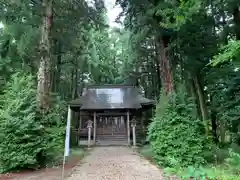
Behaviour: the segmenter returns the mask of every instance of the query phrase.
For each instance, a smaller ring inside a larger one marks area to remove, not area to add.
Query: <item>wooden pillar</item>
[[[129,109],[127,112],[127,133],[128,141],[128,145],[131,145],[130,134],[130,118]]]
[[[79,125],[78,130],[77,139],[78,143],[77,141],[78,145],[80,145],[80,134],[82,127],[82,119],[81,110],[79,109],[78,119],[79,117],[78,121],[79,119]]]
[[[94,130],[93,137],[94,145],[96,142],[96,112],[94,112],[94,128],[93,126]]]
[[[139,113],[141,114],[140,119],[141,127],[141,131],[144,132],[144,112]]]
[[[79,111],[79,130],[82,129],[82,118],[81,111]]]
[[[141,112],[140,122],[141,126],[141,142],[144,142],[142,138],[146,139],[145,129],[144,124],[144,122],[145,118],[144,120],[145,116],[145,112]]]

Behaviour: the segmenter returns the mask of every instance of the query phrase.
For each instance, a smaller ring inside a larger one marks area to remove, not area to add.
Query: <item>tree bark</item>
[[[49,108],[50,104],[49,103],[50,80],[51,58],[51,49],[50,36],[52,27],[53,13],[53,0],[43,0],[42,4],[44,11],[44,15],[42,24],[42,28],[40,44],[40,61],[38,71],[38,78],[37,95],[38,107],[42,113],[46,112]]]
[[[56,81],[55,92],[57,92],[59,91],[59,87],[61,72],[62,55],[62,46],[61,42],[58,42],[58,51],[57,58],[56,73],[57,75],[56,76],[55,83]]]
[[[233,13],[233,20],[235,25],[235,29],[234,27],[235,30],[236,38],[238,40],[240,40],[240,6],[239,5],[235,7]]]
[[[80,71],[79,78],[80,79],[79,82],[79,88],[77,96],[78,95],[79,98],[81,96],[83,91],[84,85],[84,75],[83,71]],[[84,63],[83,61],[81,67],[85,66],[84,65],[83,63]]]
[[[157,78],[156,76],[157,82],[157,94],[156,98],[160,98],[157,96],[159,96],[161,89],[162,84],[160,83],[162,83],[161,80],[161,74],[160,67],[161,69],[159,58],[158,47],[157,43],[154,44],[155,50],[155,57],[153,57],[155,60],[155,65],[156,63],[155,69],[156,67],[156,72]]]
[[[75,68],[72,69],[71,78],[71,87],[70,85],[71,89],[70,87],[71,93],[71,98],[74,99],[75,95],[75,86],[76,88],[75,84],[75,80],[74,82],[75,76]]]
[[[174,91],[174,87],[172,74],[170,64],[170,60],[167,51],[167,47],[166,49],[165,44],[161,36],[159,39],[158,37],[158,42],[159,48],[158,46],[159,51],[158,55],[159,59],[160,69],[161,75],[161,79],[164,90],[166,94],[168,94]]]
[[[196,104],[196,112],[195,110],[197,118],[202,119],[200,107],[198,99],[198,94],[197,96],[195,85],[193,79],[189,79],[188,82],[189,80],[188,85],[189,86],[185,88],[190,90],[190,95],[193,99],[195,104]],[[191,76],[190,74],[189,72],[189,76]]]
[[[54,54],[54,63],[52,65],[52,79],[51,88],[52,92],[56,92],[55,93],[59,92],[59,86],[61,73],[61,69],[62,53],[61,55],[62,46],[61,42],[59,40],[55,40],[54,47],[55,45]]]
[[[225,125],[223,121],[224,120],[220,120],[219,122],[220,134],[220,141],[223,145],[225,142],[226,133],[225,130]]]
[[[214,142],[217,144],[218,142],[217,127],[217,114],[215,110],[212,110],[211,113],[212,128],[212,133]]]
[[[194,83],[197,94],[199,104],[201,112],[202,119],[205,125],[206,134],[208,135],[209,134],[208,119],[208,112],[206,106],[205,98],[204,96],[203,89],[199,81],[199,77],[196,75],[194,75],[193,78]]]
[[[78,94],[79,88],[79,77],[78,64],[78,60],[76,57],[76,61],[75,74],[75,87],[74,98],[76,98]]]

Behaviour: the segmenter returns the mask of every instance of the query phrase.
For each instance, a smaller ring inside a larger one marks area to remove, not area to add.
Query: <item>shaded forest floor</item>
[[[58,164],[60,165],[54,167],[36,170],[37,171],[25,171],[13,173],[3,174],[0,175],[0,180],[61,180],[62,174],[62,164]],[[71,174],[73,169],[81,160],[84,156],[85,153],[83,151],[79,150],[74,150],[71,155],[68,159],[65,164],[65,171],[64,176],[67,177]],[[63,160],[61,159],[59,162],[60,162]]]

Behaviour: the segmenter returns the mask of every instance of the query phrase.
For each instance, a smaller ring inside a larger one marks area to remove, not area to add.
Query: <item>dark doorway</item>
[[[99,116],[97,119],[97,135],[110,135],[114,136],[119,135],[127,135],[127,126],[126,117],[124,116]]]

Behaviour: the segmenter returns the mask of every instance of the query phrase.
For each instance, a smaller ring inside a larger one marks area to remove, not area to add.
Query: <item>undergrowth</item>
[[[184,167],[195,164],[197,166],[205,163],[203,156],[203,150],[209,148],[208,144],[208,140],[205,135],[204,127],[203,123],[194,116],[195,107],[193,103],[183,95],[182,97],[178,94],[173,94],[167,97],[162,96],[159,103],[156,108],[156,113],[154,118],[149,127],[148,135],[151,146],[154,153],[154,158],[159,165],[164,166],[170,167],[174,167],[180,164]]]
[[[24,73],[17,73],[12,76],[10,81],[8,82],[3,95],[0,96],[1,105],[0,112],[0,167],[1,167],[0,171],[5,172],[14,171],[18,171],[22,169],[36,169],[46,165],[48,162],[53,160],[63,147],[64,137],[64,126],[63,115],[64,111],[62,107],[58,105],[53,105],[50,111],[44,117],[39,115],[37,108],[35,84],[32,76]],[[64,105],[64,103],[55,103],[60,104]]]
[[[66,157],[65,161],[66,163],[70,161],[72,160],[70,159],[74,159],[78,160],[83,158],[88,153],[87,150],[86,150],[82,148],[71,148],[70,151],[70,155],[67,157]],[[50,168],[52,167],[61,166],[63,162],[63,159],[64,149],[60,151],[61,152],[57,154],[53,160],[48,162],[46,165],[46,167],[50,167]]]
[[[171,168],[169,167],[165,168],[165,176],[172,175],[172,174],[176,175],[182,179],[186,179],[187,180],[193,178],[191,179],[202,180],[236,180],[240,179],[240,157],[239,153],[237,153],[233,152],[230,148],[229,153],[229,157],[224,160],[224,163],[220,164],[208,164],[207,166],[193,167],[195,166],[181,167],[177,167]]]
[[[235,149],[240,149],[235,146],[234,151],[230,148],[221,149],[212,142],[210,137],[206,136],[204,125],[201,121],[197,119],[195,104],[183,94],[185,93],[179,93],[173,94],[167,97],[162,95],[156,109],[155,115],[149,127],[148,136],[150,144],[151,145],[143,147],[140,153],[161,167],[164,167],[165,175],[175,175],[182,179],[207,180],[235,180],[240,179],[240,156]]]

